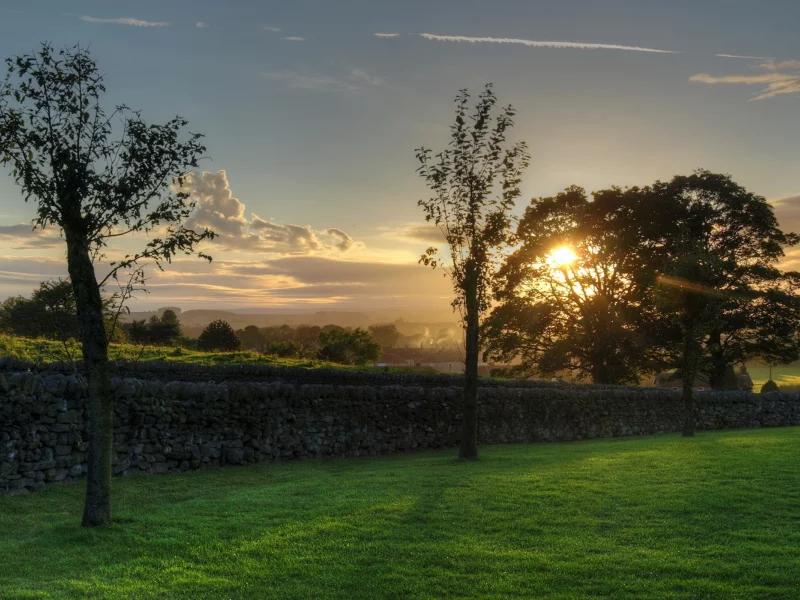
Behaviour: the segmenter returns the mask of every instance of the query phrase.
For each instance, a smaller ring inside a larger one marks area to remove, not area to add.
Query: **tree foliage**
[[[242,350],[242,343],[232,327],[225,320],[214,320],[203,331],[198,339],[198,349],[202,351],[213,351],[232,352]]]
[[[649,231],[654,212],[644,210],[640,189],[622,190],[615,188],[595,192],[590,200],[583,189],[574,186],[553,197],[534,199],[526,209],[517,229],[518,247],[506,260],[497,277],[497,304],[484,325],[487,358],[508,362],[518,359],[512,370],[516,375],[554,375],[562,371],[570,371],[599,383],[635,383],[651,364],[648,339],[641,327],[648,311],[649,290],[659,265],[656,240],[647,240],[657,231]],[[571,260],[558,259],[559,251],[571,256]]]
[[[133,342],[141,344],[149,344],[161,346],[166,345],[172,345],[180,340],[182,333],[179,319],[174,311],[166,308],[160,316],[154,315],[147,321],[143,320],[135,320],[128,326],[127,331],[129,339]]]
[[[101,289],[110,282],[121,285],[121,302],[130,297],[132,290],[144,284],[143,264],[149,261],[159,267],[180,254],[194,254],[197,243],[213,237],[213,232],[188,229],[183,224],[196,205],[182,189],[185,174],[196,167],[205,150],[199,134],[183,135],[187,122],[179,116],[162,125],[146,124],[139,113],[121,105],[108,114],[100,102],[105,91],[102,74],[87,50],[77,47],[56,51],[46,42],[34,53],[7,59],[7,76],[0,86],[0,163],[7,165],[25,200],[36,203],[35,227],[53,227],[62,231],[66,242],[68,271],[75,296],[84,362],[88,371],[90,438],[86,500],[83,521],[85,526],[106,524],[111,518],[110,487],[113,434],[113,394],[108,363],[108,343],[102,309]],[[140,251],[122,255],[106,264],[98,275],[95,268],[115,239],[134,233],[146,233],[148,240]]]
[[[367,328],[374,340],[383,348],[392,348],[396,347],[402,337],[395,324],[380,324],[378,325],[371,325]]]
[[[320,359],[341,364],[352,365],[362,365],[379,360],[381,353],[381,347],[372,337],[369,331],[359,328],[350,331],[340,327],[321,331],[319,335],[320,348],[318,354]]]
[[[464,89],[456,97],[455,123],[450,127],[451,137],[448,148],[435,155],[425,147],[417,149],[418,172],[434,195],[419,202],[426,220],[441,231],[448,249],[441,253],[434,246],[426,250],[419,262],[434,268],[441,267],[452,281],[454,292],[453,308],[460,311],[465,331],[465,362],[464,427],[459,454],[463,458],[477,458],[477,372],[480,347],[480,320],[490,304],[494,276],[500,254],[511,242],[512,209],[520,193],[521,174],[530,161],[525,142],[510,144],[506,137],[514,122],[515,110],[509,105],[494,116],[496,97],[490,83],[479,96],[473,112],[469,112],[470,94]]]

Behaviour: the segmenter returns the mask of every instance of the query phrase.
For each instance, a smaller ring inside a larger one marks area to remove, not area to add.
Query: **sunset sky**
[[[133,308],[175,305],[185,308],[255,307],[312,310],[447,307],[450,284],[415,263],[431,240],[416,202],[426,191],[415,174],[414,149],[422,144],[438,150],[446,144],[454,94],[465,86],[476,93],[491,80],[501,101],[518,109],[516,136],[529,142],[533,161],[524,179],[522,207],[533,196],[551,195],[573,183],[591,190],[614,185],[643,185],[700,167],[730,173],[738,183],[776,203],[783,227],[800,231],[800,3],[795,0],[491,0],[361,0],[221,1],[215,0],[0,0],[0,58],[30,52],[44,39],[57,45],[87,44],[107,76],[108,106],[123,102],[142,111],[147,121],[164,121],[178,114],[189,119],[192,131],[205,133],[209,158],[190,184],[201,205],[192,222],[215,227],[222,236],[207,249],[216,258],[212,265],[185,259],[150,280],[151,295],[139,297]],[[33,212],[4,170],[0,177],[0,298],[29,291],[43,279],[64,274],[63,241],[29,231]]]

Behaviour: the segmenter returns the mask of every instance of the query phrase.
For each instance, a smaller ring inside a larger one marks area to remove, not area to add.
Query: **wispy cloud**
[[[773,62],[765,63],[759,66],[765,70],[774,71],[778,71],[792,69],[800,69],[800,60],[789,60],[778,62]]]
[[[795,94],[800,93],[800,61],[794,60],[779,62],[766,62],[757,67],[768,72],[755,74],[714,76],[707,73],[699,73],[692,76],[689,81],[708,84],[755,85],[766,86],[751,100],[759,100],[773,98],[780,95]]]
[[[285,37],[281,38],[281,39],[289,41],[295,41],[299,42],[306,41],[304,37],[294,36],[287,36],[289,37]]]
[[[127,17],[115,18],[101,18],[84,15],[79,18],[85,22],[99,24],[115,24],[139,27],[166,27],[172,24],[169,22],[155,22]]]
[[[211,26],[206,23],[201,21],[200,21],[196,23],[196,28],[208,28]]]
[[[755,56],[737,55],[727,54],[717,54],[714,56],[725,58],[741,59],[764,60],[775,60],[771,57]]]
[[[395,38],[399,36],[401,34],[397,33],[375,33],[373,34],[375,37],[382,38]]]
[[[366,88],[379,86],[385,84],[382,78],[371,75],[362,69],[354,68],[349,68],[348,72],[338,77],[317,73],[302,73],[295,71],[280,71],[263,73],[262,76],[270,80],[282,82],[291,88],[297,89],[323,91],[336,91],[357,92]]]
[[[630,51],[665,54],[677,54],[681,52],[633,46],[577,42],[541,41],[509,38],[477,37],[441,35],[426,33],[421,33],[420,36],[426,39],[435,41],[452,42],[505,44],[520,45],[529,47],[544,48],[595,50],[613,50]]]
[[[267,25],[266,25],[262,28],[266,31],[277,33],[281,32],[281,28]]]

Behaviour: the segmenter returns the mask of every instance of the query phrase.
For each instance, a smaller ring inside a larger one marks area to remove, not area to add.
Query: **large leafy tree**
[[[800,328],[800,273],[782,270],[779,265],[787,249],[799,244],[800,236],[780,230],[772,207],[765,199],[750,192],[734,182],[730,176],[700,170],[689,176],[678,176],[667,182],[658,182],[649,190],[655,203],[675,206],[675,220],[669,225],[677,231],[667,249],[666,275],[677,273],[678,279],[691,279],[695,289],[701,291],[704,299],[697,310],[703,313],[698,366],[700,372],[706,374],[715,390],[729,386],[734,365],[758,358],[772,364],[787,363],[800,358],[800,344],[797,333]],[[693,256],[698,264],[693,267],[687,264]]]
[[[511,370],[517,375],[551,375],[561,371],[570,371],[598,383],[637,383],[653,361],[652,344],[644,324],[648,319],[650,291],[661,266],[664,229],[653,224],[672,218],[665,204],[655,208],[664,212],[660,216],[646,206],[645,195],[639,188],[624,190],[616,188],[595,192],[590,200],[582,188],[573,186],[553,197],[535,198],[527,208],[517,228],[518,248],[507,258],[497,277],[497,304],[485,324],[486,354],[497,360],[515,363]]]
[[[213,236],[213,232],[188,230],[182,224],[195,207],[186,194],[179,191],[185,173],[195,168],[205,149],[198,134],[183,135],[187,122],[178,117],[162,125],[145,124],[139,113],[121,105],[108,114],[100,103],[105,90],[102,76],[88,51],[79,47],[56,51],[46,43],[35,53],[7,59],[8,75],[0,85],[0,161],[9,167],[26,200],[36,203],[35,227],[61,229],[66,243],[67,266],[75,297],[84,362],[88,372],[90,432],[86,502],[83,517],[84,526],[102,525],[111,521],[111,469],[113,434],[113,399],[108,360],[108,340],[104,326],[101,289],[128,272],[130,285],[144,283],[142,265],[149,260],[159,265],[181,253],[192,254],[199,242]],[[149,239],[143,249],[96,269],[113,239],[137,232],[147,232]]]
[[[465,459],[477,459],[477,408],[478,362],[481,345],[480,321],[490,305],[493,282],[500,254],[512,241],[512,209],[520,193],[521,174],[530,161],[525,142],[510,143],[506,136],[514,124],[515,110],[510,106],[503,108],[495,115],[496,98],[490,83],[479,96],[473,112],[469,113],[470,94],[464,89],[456,97],[455,123],[451,127],[451,138],[448,147],[436,155],[424,147],[417,150],[418,172],[432,192],[432,196],[419,201],[427,221],[439,228],[448,248],[443,253],[431,246],[421,258],[421,263],[434,268],[441,267],[451,279],[455,294],[453,307],[460,312],[465,332],[465,377],[463,427],[459,456]]]

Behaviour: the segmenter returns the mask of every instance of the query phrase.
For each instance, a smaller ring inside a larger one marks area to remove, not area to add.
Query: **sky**
[[[573,184],[590,190],[647,184],[701,168],[730,173],[738,183],[775,203],[782,227],[800,231],[800,36],[800,4],[794,0],[294,0],[288,1],[200,0],[0,0],[0,58],[28,53],[45,39],[57,46],[87,44],[106,77],[108,107],[122,102],[141,111],[146,121],[163,122],[178,114],[190,120],[190,130],[204,133],[208,156],[190,182],[199,207],[191,223],[214,226],[222,235],[207,248],[215,261],[181,260],[162,273],[152,270],[148,295],[138,294],[133,309],[172,305],[188,308],[261,308],[273,310],[375,310],[401,306],[421,311],[446,309],[452,296],[448,281],[416,264],[420,254],[434,239],[416,202],[427,193],[415,170],[414,149],[422,145],[438,150],[447,145],[453,98],[461,87],[476,93],[491,81],[501,103],[517,108],[515,137],[529,142],[532,159],[524,178],[519,210],[533,197],[551,195]],[[63,241],[55,235],[30,232],[34,206],[26,204],[6,172],[0,173],[0,297],[29,293],[42,279],[65,274]]]

